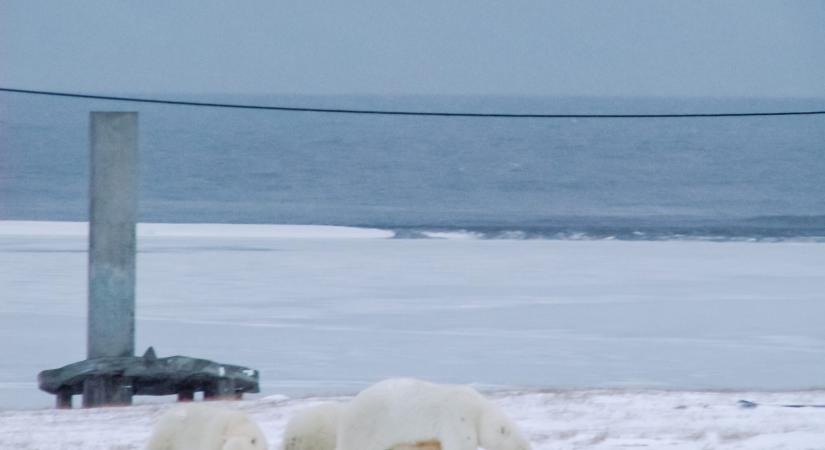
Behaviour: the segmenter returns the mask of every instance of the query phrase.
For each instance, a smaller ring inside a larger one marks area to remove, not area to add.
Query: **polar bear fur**
[[[196,404],[189,404],[174,408],[160,417],[147,446],[147,450],[267,450],[267,442],[258,425],[243,412]]]
[[[281,449],[284,450],[335,450],[337,431],[339,419],[343,405],[336,403],[324,403],[319,405],[302,410],[289,421],[285,429]]]
[[[345,405],[337,403],[325,403],[303,410],[293,417],[288,423],[284,433],[281,450],[335,450],[339,420]],[[440,444],[436,441],[426,441],[396,445],[387,450],[441,450]]]
[[[493,404],[472,388],[466,386],[440,385],[413,379],[390,379],[378,383],[364,390],[347,405],[326,404],[314,407],[301,413],[289,422],[282,450],[476,450],[479,446],[487,450],[530,450],[530,446],[516,425]]]

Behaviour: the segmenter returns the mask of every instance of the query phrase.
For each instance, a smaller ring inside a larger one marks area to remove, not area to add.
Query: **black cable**
[[[406,111],[323,108],[272,106],[200,102],[96,95],[47,91],[4,88],[0,87],[0,92],[6,92],[52,96],[100,100],[205,107],[304,112],[349,114],[378,115],[414,116],[504,118],[689,118],[712,117],[744,117],[769,116],[825,115],[825,110],[772,112],[728,113],[697,113],[675,114],[539,114],[473,113],[427,112]]]

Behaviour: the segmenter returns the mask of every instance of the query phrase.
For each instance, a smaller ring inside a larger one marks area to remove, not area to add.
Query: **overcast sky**
[[[368,0],[218,1],[196,0],[73,1],[0,0],[0,84],[6,87],[118,93],[128,93],[471,94],[665,96],[825,96],[825,0],[568,0]]]

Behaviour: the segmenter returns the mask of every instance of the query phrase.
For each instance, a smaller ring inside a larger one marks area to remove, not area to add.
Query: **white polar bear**
[[[289,421],[284,432],[281,449],[286,450],[335,450],[337,430],[340,415],[343,405],[336,403],[324,403],[301,411]]]
[[[160,417],[147,446],[147,450],[267,450],[267,442],[258,425],[243,412],[196,404],[189,404],[174,408]]]
[[[323,403],[300,412],[289,421],[284,432],[281,450],[335,450],[339,421],[344,405],[337,403]],[[418,442],[411,444],[402,444],[393,446],[390,450],[441,450],[440,444],[434,440],[427,442]]]
[[[479,446],[487,450],[530,450],[530,445],[518,428],[496,405],[468,386],[441,385],[413,379],[391,379],[377,383],[358,394],[344,410],[339,422],[336,450],[385,450],[401,444],[423,444],[438,443],[443,450],[476,450]]]

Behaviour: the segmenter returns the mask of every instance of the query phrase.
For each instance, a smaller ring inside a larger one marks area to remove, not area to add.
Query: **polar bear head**
[[[479,427],[479,445],[487,450],[531,450],[530,445],[517,426],[492,403],[488,403],[481,413]]]
[[[258,426],[253,422],[247,419],[242,419],[229,422],[224,430],[221,450],[266,450],[268,447],[265,437]]]
[[[323,403],[302,411],[293,417],[288,423],[283,437],[282,450],[334,450],[336,445],[337,431],[339,416],[341,412],[341,405],[336,403]]]

